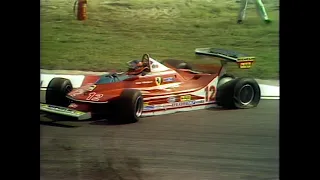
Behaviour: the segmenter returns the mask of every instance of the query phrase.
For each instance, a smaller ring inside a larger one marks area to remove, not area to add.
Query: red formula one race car
[[[251,108],[256,107],[259,103],[261,95],[259,84],[254,79],[248,78],[235,78],[225,72],[225,63],[232,62],[237,63],[239,68],[251,68],[255,58],[231,51],[211,48],[198,48],[195,53],[202,56],[218,58],[220,63],[216,73],[211,74],[198,72],[191,70],[191,66],[186,62],[177,60],[167,60],[160,63],[145,53],[141,60],[135,60],[128,62],[129,68],[127,72],[117,73],[110,73],[102,75],[92,75],[86,78],[86,82],[80,88],[73,88],[69,79],[61,78],[53,78],[48,85],[46,93],[46,104],[40,103],[40,110],[43,111],[75,117],[80,120],[89,119],[96,115],[112,115],[117,121],[126,122],[137,122],[140,117],[146,116],[159,115],[171,113],[209,108],[216,106],[221,106],[225,108]]]

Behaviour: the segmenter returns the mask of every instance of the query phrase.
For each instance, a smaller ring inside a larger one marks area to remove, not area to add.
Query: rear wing
[[[248,69],[252,67],[252,65],[255,61],[255,57],[233,51],[223,49],[209,48],[197,48],[194,52],[198,55],[202,55],[216,57],[227,62],[232,62],[237,63],[239,68],[242,69]]]

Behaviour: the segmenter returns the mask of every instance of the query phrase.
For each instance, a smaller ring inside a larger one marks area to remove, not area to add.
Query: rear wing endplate
[[[194,52],[198,55],[202,55],[216,57],[220,59],[220,60],[224,60],[228,62],[232,62],[237,63],[239,68],[243,69],[247,69],[251,68],[255,60],[255,57],[233,51],[223,49],[211,48],[197,48]]]

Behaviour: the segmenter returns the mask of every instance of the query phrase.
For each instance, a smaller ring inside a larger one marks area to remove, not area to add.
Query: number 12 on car
[[[103,95],[104,94],[98,94],[94,92],[90,92],[92,93],[89,93],[88,98],[87,96],[86,100],[91,101],[99,101],[101,97],[102,99]]]
[[[216,87],[212,85],[210,86],[205,87],[204,92],[205,90],[205,101],[208,102],[213,101],[215,100],[216,88]]]

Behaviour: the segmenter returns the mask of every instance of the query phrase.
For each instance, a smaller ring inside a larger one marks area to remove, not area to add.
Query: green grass
[[[192,62],[197,61],[193,50],[198,47],[213,47],[231,49],[257,57],[257,63],[249,70],[241,70],[231,66],[229,71],[237,75],[261,78],[268,78],[277,79],[279,74],[279,19],[279,1],[271,0],[264,0],[266,9],[273,23],[268,25],[264,24],[256,13],[254,4],[249,4],[247,11],[247,18],[244,24],[240,25],[236,24],[239,5],[235,0],[109,0],[88,0],[88,20],[83,22],[75,20],[73,12],[73,0],[41,0],[41,69],[69,69],[103,71],[110,69],[124,69],[127,61],[141,58],[142,54],[147,53],[159,60],[167,58],[183,59]]]

